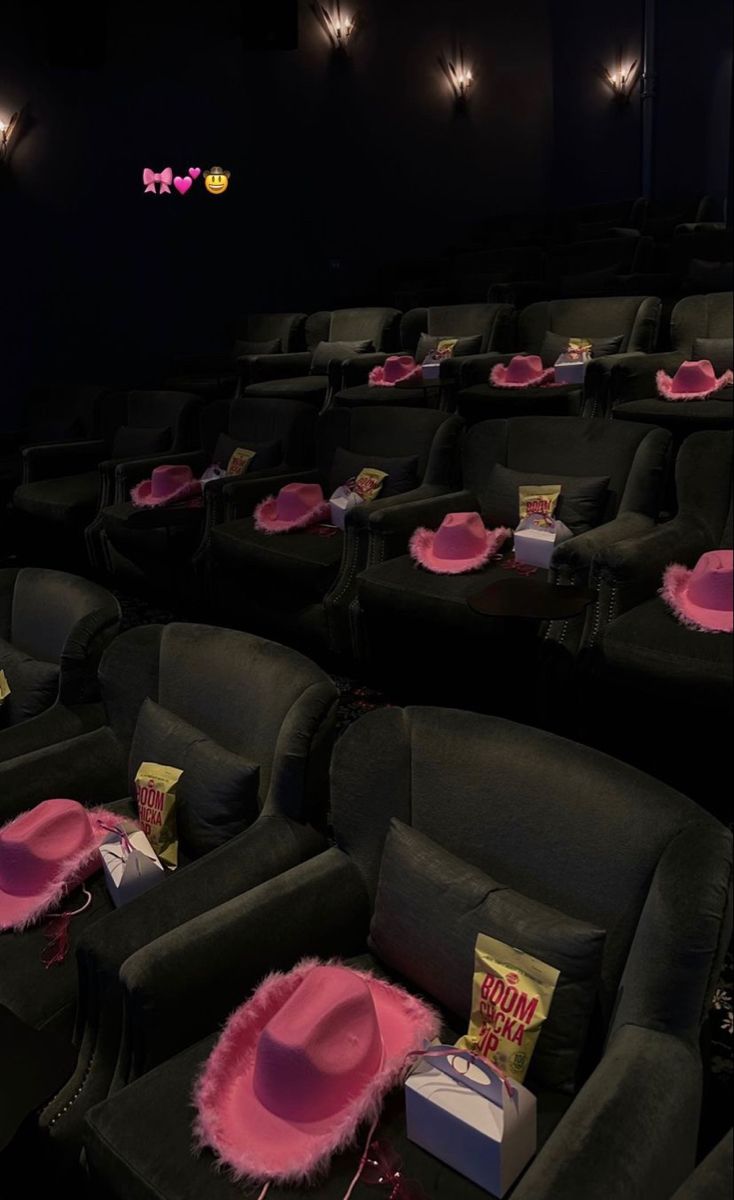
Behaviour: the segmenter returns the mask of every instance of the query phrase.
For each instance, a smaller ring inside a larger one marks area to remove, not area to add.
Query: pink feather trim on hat
[[[385,1060],[361,1093],[346,1103],[330,1124],[328,1133],[315,1137],[308,1153],[290,1148],[285,1125],[280,1145],[281,1166],[275,1173],[269,1157],[260,1155],[255,1138],[243,1136],[239,1146],[233,1146],[222,1112],[222,1100],[232,1082],[234,1057],[240,1071],[250,1070],[255,1059],[258,1036],[309,973],[316,967],[345,965],[332,960],[329,964],[316,959],[303,959],[288,973],[274,972],[267,976],[247,1001],[231,1015],[195,1085],[193,1099],[198,1112],[192,1129],[199,1148],[212,1147],[236,1179],[247,1177],[259,1182],[268,1181],[281,1185],[310,1183],[327,1170],[333,1155],[351,1145],[361,1122],[377,1120],[386,1094],[399,1080],[405,1064],[405,1054],[399,1061]],[[400,1004],[411,1027],[411,1049],[419,1049],[439,1034],[440,1019],[432,1008],[396,985],[389,984],[368,972],[348,969],[374,988],[387,989]]]
[[[717,627],[713,624],[705,625],[695,619],[685,607],[686,597],[686,591],[693,572],[683,564],[672,563],[664,570],[663,581],[658,593],[671,610],[680,623],[692,630],[704,633],[713,633],[730,632],[731,620],[728,627]]]
[[[436,532],[425,527],[418,527],[411,536],[409,544],[409,553],[416,563],[436,574],[454,575],[467,573],[481,568],[495,554],[512,534],[510,528],[502,527],[487,531],[487,540],[485,548],[478,554],[469,559],[461,561],[447,558],[442,559],[435,554],[434,547]]]
[[[495,364],[490,373],[490,381],[493,386],[509,389],[525,389],[533,387],[554,385],[555,377],[555,371],[553,367],[545,368],[533,376],[529,370],[526,377],[515,381],[508,378],[512,364],[508,367],[503,364]],[[522,359],[522,356],[515,356]]]
[[[679,391],[675,390],[676,377],[672,377],[662,369],[656,372],[656,382],[658,393],[661,398],[671,402],[677,402],[704,399],[725,387],[731,386],[734,381],[734,374],[731,369],[725,370],[721,376],[716,378],[712,368],[708,380],[705,371],[701,371],[699,390],[689,391]],[[684,367],[699,365],[695,364],[683,364]],[[710,369],[711,365],[707,360],[703,360]]]
[[[305,528],[313,524],[317,524],[330,518],[331,510],[329,502],[327,501],[309,510],[301,517],[288,522],[287,529],[279,528],[274,528],[263,522],[262,517],[265,506],[274,504],[276,498],[271,495],[258,504],[254,511],[254,523],[257,530],[265,534],[270,535]]]

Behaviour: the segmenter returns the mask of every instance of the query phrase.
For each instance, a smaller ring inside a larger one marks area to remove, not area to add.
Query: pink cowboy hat
[[[60,901],[65,894],[76,887],[102,866],[98,847],[110,835],[105,826],[119,825],[119,816],[100,808],[88,810],[76,801],[68,799],[48,799],[0,828],[0,930],[21,929],[32,924]]]
[[[716,550],[702,554],[692,571],[681,564],[670,564],[665,570],[660,594],[681,622],[691,628],[704,632],[732,632],[734,623],[733,608],[734,576],[733,572],[734,554],[733,550]]]
[[[131,490],[131,498],[134,505],[150,507],[177,503],[201,496],[201,483],[195,479],[191,468],[187,465],[166,464],[154,468],[150,479],[142,481]]]
[[[656,379],[659,395],[665,399],[673,401],[681,401],[697,399],[703,399],[722,388],[732,384],[734,376],[731,370],[727,370],[717,379],[712,363],[708,360],[704,359],[696,361],[686,361],[681,364],[672,378],[663,369],[657,372]]]
[[[311,959],[303,961],[288,973],[272,973],[230,1018],[197,1083],[194,1098],[198,1113],[194,1131],[200,1144],[209,1146],[240,1176],[283,1184],[303,1182],[327,1167],[333,1154],[350,1144],[362,1120],[376,1120],[385,1094],[399,1081],[407,1055],[420,1049],[439,1032],[440,1019],[426,1004],[401,989],[366,972]]]
[[[294,482],[282,487],[276,497],[269,496],[257,506],[254,512],[255,527],[261,532],[269,534],[304,528],[329,518],[331,512],[329,502],[325,501],[320,484]]]
[[[516,388],[534,387],[553,383],[555,375],[554,368],[544,368],[540,357],[536,355],[515,355],[507,366],[503,364],[497,364],[491,369],[490,380],[493,385],[499,387]]]
[[[430,571],[443,574],[458,574],[476,569],[481,566],[494,554],[510,535],[511,531],[504,527],[488,530],[477,512],[461,512],[447,514],[436,532],[423,527],[416,529],[411,538],[409,547],[412,558]]]
[[[421,368],[411,356],[389,356],[383,366],[377,366],[372,369],[369,375],[369,384],[375,386],[390,386],[410,380],[419,380],[423,377]]]

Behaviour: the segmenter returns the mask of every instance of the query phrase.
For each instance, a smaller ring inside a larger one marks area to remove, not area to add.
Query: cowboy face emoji
[[[204,172],[204,181],[206,189],[212,194],[220,194],[227,190],[230,176],[230,172],[218,166],[214,166]]]

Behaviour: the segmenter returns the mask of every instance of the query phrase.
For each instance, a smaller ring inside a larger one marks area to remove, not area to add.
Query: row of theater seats
[[[444,708],[388,706],[358,719],[333,746],[337,691],[322,669],[293,650],[246,633],[202,625],[141,626],[113,639],[115,607],[81,581],[19,574],[13,581],[10,634],[53,652],[44,616],[61,642],[61,611],[78,618],[60,675],[96,660],[106,723],[0,763],[0,858],[4,904],[13,875],[6,824],[49,797],[71,797],[117,821],[134,816],[134,779],[141,761],[182,766],[178,812],[179,866],[143,895],[115,909],[100,872],[85,880],[89,901],[67,898],[69,953],[47,969],[44,924],[0,932],[0,1014],[9,1012],[17,1041],[3,1066],[4,1124],[23,1122],[11,1146],[29,1195],[48,1189],[103,1200],[236,1200],[244,1187],[195,1144],[193,1086],[227,1016],[270,971],[289,970],[304,958],[339,959],[393,981],[438,1006],[448,1042],[465,1031],[470,1014],[474,940],[488,918],[482,906],[501,886],[509,944],[518,944],[529,903],[545,915],[534,950],[546,959],[571,920],[573,940],[559,965],[575,989],[592,988],[594,1013],[586,1033],[572,1019],[562,1031],[580,1065],[563,1083],[546,1077],[534,1059],[527,1082],[538,1102],[538,1153],[512,1193],[514,1200],[577,1200],[581,1197],[724,1200],[730,1144],[725,1142],[694,1175],[701,1097],[701,1033],[730,930],[732,837],[724,826],[680,792],[594,750],[507,720]],[[472,1200],[486,1194],[408,1141],[399,1096],[386,1107],[380,1131],[426,1196]],[[327,1173],[287,1191],[316,1198],[341,1196],[362,1151],[349,1145],[339,1150]],[[599,950],[590,966],[581,947],[589,937]],[[493,663],[486,662],[486,684],[493,687]],[[52,1057],[61,1038],[67,1054]]]
[[[697,797],[706,795],[721,766],[723,732],[731,712],[731,638],[702,636],[677,622],[657,595],[668,562],[693,566],[703,553],[732,546],[732,432],[693,433],[674,456],[670,432],[650,424],[565,417],[520,417],[483,421],[465,430],[457,416],[428,408],[331,408],[316,420],[316,466],[223,479],[205,488],[203,506],[138,507],[128,499],[101,509],[95,528],[99,559],[112,579],[165,599],[168,609],[266,634],[353,671],[400,698],[448,702],[528,720],[598,743],[673,780]],[[561,515],[574,535],[555,549],[550,580],[559,585],[524,607],[478,612],[474,599],[508,575],[508,555],[465,574],[442,574],[418,568],[409,550],[417,529],[436,530],[452,512],[479,512],[488,528],[517,526],[519,485],[540,480],[562,483]],[[258,527],[256,506],[291,483],[317,485],[326,497],[365,466],[386,471],[383,495],[350,511],[343,529],[322,521],[275,536]],[[13,569],[7,575],[7,613],[25,612],[25,625],[8,640],[40,662],[62,664],[64,638],[57,632],[44,590],[13,600]],[[677,515],[659,524],[666,483],[674,472]],[[126,488],[151,468],[134,463],[118,469]],[[712,748],[701,763],[695,750],[697,730]],[[23,746],[30,732],[21,728],[8,743]],[[583,604],[577,606],[566,583],[583,589]],[[42,628],[39,642],[30,631],[34,620]],[[62,704],[62,733],[69,722]],[[668,746],[673,728],[682,735]]]

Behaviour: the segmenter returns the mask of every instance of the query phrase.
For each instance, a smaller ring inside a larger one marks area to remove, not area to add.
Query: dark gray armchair
[[[58,1145],[74,1142],[85,1107],[107,1093],[119,1050],[118,969],[128,955],[156,936],[295,865],[324,845],[311,823],[323,825],[327,801],[327,776],[337,698],[335,686],[319,668],[292,650],[250,635],[216,627],[176,624],[135,628],[112,643],[100,665],[100,682],[111,725],[0,766],[0,822],[50,796],[71,796],[87,804],[111,806],[121,813],[134,813],[134,804],[128,800],[139,764],[133,741],[142,737],[147,759],[169,763],[178,739],[186,742],[191,772],[196,772],[200,746],[221,790],[223,774],[247,763],[260,767],[256,815],[237,783],[246,828],[223,827],[214,847],[202,852],[179,821],[179,867],[152,890],[115,910],[100,872],[90,882],[93,904],[70,922],[71,951],[62,963],[46,970],[41,960],[46,938],[42,924],[19,933],[0,933],[0,1001],[28,1023],[71,1035],[76,1007],[75,1043],[79,1050],[76,1073],[41,1115],[41,1126]]]
[[[732,710],[732,635],[704,634],[681,624],[658,595],[666,565],[675,562],[692,568],[703,553],[720,548],[732,549],[732,459],[734,440],[732,433],[703,432],[690,435],[681,446],[676,463],[677,516],[645,534],[600,549],[593,565],[602,617],[588,635],[583,664],[581,713],[589,713],[597,703],[610,718],[604,719],[597,707],[594,722],[584,721],[585,736],[680,786],[707,807],[723,814],[729,801],[728,788],[721,789],[727,774]]]
[[[193,393],[206,400],[231,398],[247,374],[247,364],[256,355],[276,356],[300,352],[305,347],[304,332],[306,313],[258,313],[249,314],[237,323],[234,341],[229,354],[189,356],[181,361],[172,375],[167,378],[164,385],[167,389]]]
[[[583,410],[589,415],[600,413],[607,392],[609,373],[619,359],[649,353],[656,346],[661,310],[661,302],[654,295],[580,298],[533,302],[519,314],[515,353],[539,355],[545,366],[553,366],[568,337],[584,337],[601,343],[587,369],[584,384],[521,389],[496,388],[489,383],[489,376],[493,365],[509,362],[513,355],[487,354],[467,359],[461,365],[461,390],[458,400],[458,411],[469,422],[495,417],[518,415],[574,415]],[[602,343],[617,343],[612,353]]]
[[[505,349],[512,344],[515,325],[515,313],[509,304],[477,303],[413,309],[403,315],[400,324],[400,353],[410,355],[422,363],[430,346],[425,339],[456,338],[460,340],[451,359],[445,361],[442,367],[442,379],[458,379],[463,359],[470,354],[484,354]],[[383,352],[345,360],[342,369],[342,386],[336,395],[336,403],[342,406],[354,406],[380,404],[425,405],[425,390],[406,387],[369,387],[368,376],[373,367],[383,364],[389,355]]]
[[[368,307],[314,313],[306,321],[307,350],[302,353],[276,356],[258,356],[247,361],[245,395],[268,398],[284,397],[312,404],[320,409],[341,385],[342,364],[345,359],[384,350],[389,351],[397,346],[400,314],[396,309],[385,307]]]
[[[469,607],[468,598],[508,576],[502,564],[491,560],[479,570],[457,575],[435,574],[417,566],[407,553],[410,536],[420,525],[436,530],[447,512],[480,511],[488,527],[515,527],[518,522],[518,485],[528,481],[524,473],[540,474],[547,482],[563,481],[567,495],[584,480],[598,480],[599,505],[588,524],[575,525],[576,535],[558,546],[553,557],[553,580],[589,586],[595,554],[618,540],[639,535],[653,528],[668,464],[670,435],[653,427],[637,426],[638,436],[630,436],[631,427],[571,417],[520,417],[480,423],[465,434],[461,451],[462,490],[367,514],[370,537],[368,564],[357,579],[357,612],[362,634],[361,650],[365,666],[379,679],[389,678],[399,694],[411,699],[424,695],[514,715],[533,713],[539,641],[558,637],[566,655],[575,655],[594,608],[572,619],[546,623],[520,618],[481,615]]]
[[[58,743],[104,723],[97,676],[99,660],[107,645],[119,631],[121,614],[117,600],[107,591],[87,580],[61,572],[34,568],[0,569],[0,664],[12,692],[0,706],[0,762]]]
[[[706,1157],[676,1192],[671,1200],[730,1200],[734,1170],[734,1134],[731,1130]]]
[[[627,766],[571,742],[505,721],[447,709],[393,707],[363,717],[337,742],[332,763],[332,805],[336,845],[279,877],[161,937],[129,957],[120,972],[125,994],[125,1064],[115,1084],[127,1084],[88,1115],[85,1145],[93,1188],[115,1200],[236,1200],[243,1187],[215,1168],[212,1154],[192,1150],[192,1087],[226,1017],[270,970],[289,970],[302,956],[339,957],[397,979],[441,1006],[449,1041],[466,1031],[470,1007],[474,942],[480,921],[471,905],[457,916],[449,896],[395,946],[389,963],[367,944],[386,836],[393,817],[425,836],[422,862],[431,865],[447,853],[533,899],[606,932],[597,996],[597,1023],[583,1044],[585,1068],[575,1096],[527,1077],[538,1102],[538,1154],[509,1195],[520,1200],[666,1200],[693,1168],[702,1086],[699,1034],[730,930],[731,834],[687,798]],[[401,1093],[396,1089],[385,1105],[378,1129],[429,1197],[479,1200],[487,1194],[407,1140]],[[314,1200],[341,1197],[359,1159],[359,1144],[335,1157],[327,1177],[301,1191]],[[448,957],[419,952],[425,940],[452,945]],[[447,983],[462,999],[454,1009],[446,1005]],[[151,1112],[156,1114],[155,1138],[149,1135]],[[263,937],[263,929],[278,930],[278,938]]]
[[[683,361],[708,358],[714,364],[717,377],[734,365],[733,350],[734,294],[721,292],[708,295],[689,296],[678,302],[672,312],[670,338],[672,349],[668,352],[621,360],[613,368],[609,379],[608,402],[612,417],[616,419],[657,423],[670,430],[679,444],[689,433],[711,429],[731,429],[734,424],[734,390],[729,386],[702,400],[670,402],[657,394],[656,375],[660,369],[672,376]]]
[[[228,519],[212,528],[203,568],[207,574],[212,606],[220,617],[319,652],[326,649],[335,655],[350,655],[352,647],[351,609],[357,573],[367,561],[367,514],[407,507],[411,501],[433,497],[449,490],[453,483],[455,448],[460,426],[459,419],[431,410],[393,407],[377,408],[330,409],[318,419],[316,468],[268,479],[232,481],[223,487]],[[252,514],[258,502],[292,482],[320,483],[325,498],[363,466],[381,467],[393,482],[393,492],[380,497],[348,513],[344,530],[311,528],[271,536],[256,530]]]
[[[105,431],[98,439],[27,447],[23,452],[23,483],[13,491],[12,508],[19,551],[25,561],[47,563],[91,560],[93,567],[101,567],[98,512],[114,500],[114,477],[117,464],[127,459],[154,458],[156,463],[167,454],[191,450],[197,445],[199,398],[179,392],[133,391],[105,396]]]

